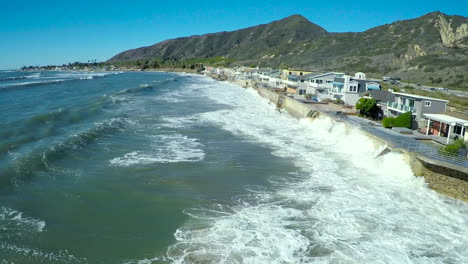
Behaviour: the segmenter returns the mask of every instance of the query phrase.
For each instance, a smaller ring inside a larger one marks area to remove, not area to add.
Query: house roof
[[[301,72],[314,72],[312,70],[308,70],[298,69],[288,69],[284,71],[288,71]]]
[[[334,80],[334,82],[341,83],[345,84],[344,83],[344,78],[340,77],[335,77]]]
[[[322,77],[333,75],[337,75],[340,73],[327,72],[329,73],[313,73],[304,75],[303,77],[306,78],[310,79]]]
[[[303,78],[313,78],[321,75],[323,74],[317,73],[308,73],[310,74],[306,74],[301,77]]]
[[[397,95],[409,97],[420,99],[435,101],[446,102],[448,103],[450,101],[446,100],[440,99],[429,97],[417,95],[412,94],[402,93],[394,92],[395,95]]]
[[[437,121],[448,124],[456,123],[458,125],[464,126],[468,126],[468,120],[466,120],[450,116],[442,114],[424,114],[424,118],[425,117],[431,120]]]
[[[377,101],[386,102],[393,102],[395,98],[395,95],[392,93],[387,91],[381,90],[369,90],[361,93],[361,96],[364,96],[368,94],[371,97]]]

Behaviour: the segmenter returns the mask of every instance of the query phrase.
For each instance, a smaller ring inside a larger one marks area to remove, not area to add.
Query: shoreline
[[[255,81],[242,79],[234,80],[228,76],[221,74],[205,74],[195,70],[176,68],[162,68],[158,69],[150,69],[145,71],[130,69],[121,69],[107,72],[157,72],[180,73],[199,75],[203,75],[218,81],[225,81],[246,88],[251,88],[257,91],[259,95],[267,99],[279,108],[285,109],[288,113],[297,118],[301,118],[314,119],[320,117],[328,118],[337,122],[341,122],[345,124],[348,129],[358,129],[373,141],[376,152],[380,148],[378,156],[384,155],[388,152],[401,152],[416,177],[424,177],[427,184],[431,189],[437,192],[468,203],[468,167],[461,166],[428,157],[400,146],[396,146],[391,142],[379,135],[363,129],[363,124],[352,120],[347,120],[342,118],[347,116],[343,111],[341,115],[335,114],[343,109],[337,107],[337,105],[320,103],[308,104],[298,101],[281,94],[277,93],[270,89],[259,86]],[[366,119],[367,123],[371,121]]]
[[[384,155],[389,152],[401,152],[416,177],[423,177],[429,188],[441,194],[466,202],[468,202],[468,168],[458,165],[430,158],[405,148],[396,146],[390,141],[380,136],[369,131],[364,130],[359,124],[352,123],[351,120],[344,120],[340,117],[329,113],[337,110],[327,105],[311,104],[306,104],[285,96],[263,87],[259,87],[256,82],[249,80],[230,80],[227,76],[213,75],[205,75],[217,81],[225,81],[246,88],[251,88],[257,91],[258,94],[273,103],[279,108],[283,108],[294,117],[301,118],[315,119],[321,117],[329,118],[337,122],[344,123],[348,129],[353,129],[357,128],[373,141],[375,149],[380,151],[377,156]]]

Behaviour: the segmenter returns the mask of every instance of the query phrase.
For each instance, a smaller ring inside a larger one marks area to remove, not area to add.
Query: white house
[[[333,87],[333,80],[337,77],[344,76],[344,73],[340,73],[328,72],[330,73],[310,74],[304,75],[298,83],[298,87],[297,94],[298,97],[303,96],[307,94],[310,94],[317,97],[319,100],[328,98],[328,93]]]
[[[371,90],[380,90],[381,88],[379,83],[375,81],[365,80],[352,78],[348,75],[344,75],[343,77],[337,77],[333,80],[332,84],[333,86],[329,93],[329,99],[340,99],[344,101],[345,105],[354,105],[361,98],[361,94],[366,91]]]

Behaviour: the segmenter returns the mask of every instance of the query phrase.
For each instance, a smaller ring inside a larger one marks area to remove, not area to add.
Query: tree
[[[378,117],[381,110],[377,105],[376,101],[373,99],[365,98],[361,98],[356,104],[355,106],[357,110],[359,110],[360,115],[367,117],[376,118]]]
[[[152,68],[159,68],[160,66],[159,62],[156,60],[155,59],[152,63]]]

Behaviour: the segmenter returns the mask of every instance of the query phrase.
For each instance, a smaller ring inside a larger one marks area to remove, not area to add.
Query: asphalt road
[[[429,91],[439,91],[443,93],[454,95],[462,97],[468,98],[468,92],[466,92],[458,90],[446,89],[446,90],[441,87],[439,87],[420,85],[419,86],[416,84],[403,82],[398,85],[396,85],[400,88],[405,89],[402,87],[406,86],[410,86],[416,89],[424,90]],[[370,79],[373,80],[383,82],[383,80],[379,79]]]
[[[428,86],[422,85],[419,86],[415,84],[411,84],[410,82],[409,86],[414,87],[414,88],[429,91],[439,91],[443,93],[454,95],[462,97],[467,97],[468,99],[468,92],[461,91],[457,90],[453,90],[445,88]],[[401,83],[400,86],[404,86],[409,85],[406,83]]]

